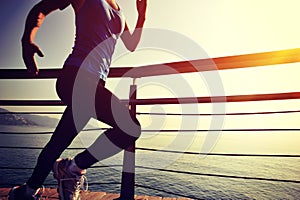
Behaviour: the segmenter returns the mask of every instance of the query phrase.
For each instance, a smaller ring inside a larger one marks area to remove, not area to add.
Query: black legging
[[[83,169],[87,169],[95,163],[99,161],[114,155],[132,144],[140,136],[141,130],[140,125],[135,116],[130,116],[128,107],[125,103],[121,103],[117,97],[104,87],[104,82],[100,80],[96,85],[94,81],[88,73],[81,72],[80,75],[85,74],[77,84],[77,92],[73,89],[75,81],[79,78],[77,67],[64,67],[62,74],[58,79],[56,86],[57,92],[62,101],[67,104],[66,108],[50,140],[41,152],[38,158],[37,163],[32,175],[27,183],[32,188],[37,189],[41,186],[50,172],[55,161],[70,144],[91,118],[94,117],[112,127],[99,136],[93,144],[87,149],[74,157],[75,161],[79,168]],[[95,93],[89,92],[94,87]],[[92,105],[93,101],[97,102]],[[91,93],[93,96],[91,101]]]

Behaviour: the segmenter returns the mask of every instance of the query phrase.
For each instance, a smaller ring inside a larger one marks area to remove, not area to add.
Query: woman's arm
[[[59,9],[63,9],[69,5],[71,1],[67,0],[42,0],[33,7],[30,11],[27,17],[25,24],[25,29],[21,40],[22,44],[22,54],[23,60],[29,72],[35,75],[39,74],[38,73],[38,68],[35,61],[34,56],[35,52],[36,53],[43,58],[43,54],[38,46],[34,43],[34,39],[37,32],[39,28],[42,24],[46,16],[53,11]]]
[[[130,51],[134,51],[136,48],[140,40],[146,16],[147,0],[136,0],[136,4],[138,13],[138,17],[136,25],[134,30],[132,34],[130,32],[127,24],[125,21],[125,26],[124,31],[121,36],[121,38],[126,48]]]

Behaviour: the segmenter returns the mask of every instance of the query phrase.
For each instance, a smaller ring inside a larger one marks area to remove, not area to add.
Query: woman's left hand
[[[136,0],[137,12],[138,10],[139,17],[143,17],[141,16],[145,17],[146,13],[147,4],[147,0]]]

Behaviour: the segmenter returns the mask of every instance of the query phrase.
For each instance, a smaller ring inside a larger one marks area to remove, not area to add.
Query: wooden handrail
[[[137,67],[111,67],[109,77],[113,78],[122,77],[128,77],[137,78],[182,73],[202,72],[206,71],[219,70],[232,69],[254,67],[300,62],[300,48],[293,49],[284,50],[268,52],[249,54],[223,57],[193,60],[191,61],[184,61],[169,63],[157,64],[145,66]],[[61,69],[41,69],[39,75],[35,77],[31,75],[24,69],[0,69],[0,79],[34,79],[57,78],[58,75]]]
[[[140,99],[132,100],[131,103],[138,105],[143,105],[166,104],[181,104],[204,103],[214,103],[237,102],[261,101],[279,100],[296,99],[300,99],[300,92],[292,92],[288,93],[262,94],[243,95],[223,96],[201,97],[194,97],[172,98],[156,98]],[[0,106],[61,106],[66,105],[62,101],[58,100],[0,100]],[[128,103],[128,100],[121,100],[124,102]]]

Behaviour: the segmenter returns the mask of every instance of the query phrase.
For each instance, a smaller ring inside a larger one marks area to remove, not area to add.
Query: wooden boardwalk
[[[96,192],[88,191],[86,192],[82,192],[81,196],[81,200],[111,200],[115,199],[119,197],[119,194],[115,194],[103,192]],[[43,200],[54,200],[58,199],[58,194],[56,190],[56,188],[46,188],[43,194]],[[163,197],[143,196],[137,196],[136,194],[135,199],[136,200],[192,200],[188,198],[173,198]],[[0,200],[7,200],[7,197],[10,190],[10,188],[0,188]]]

